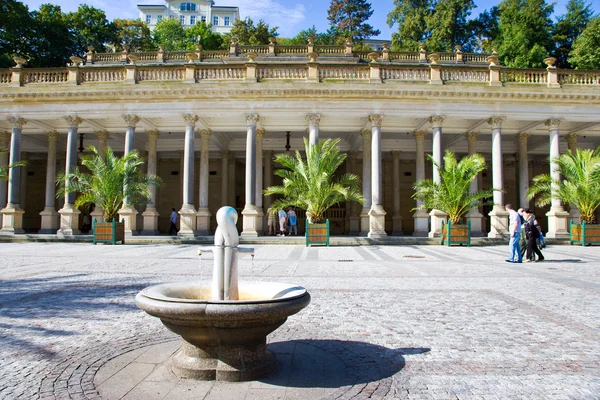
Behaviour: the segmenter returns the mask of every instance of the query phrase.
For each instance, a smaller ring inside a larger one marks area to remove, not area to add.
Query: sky
[[[315,25],[319,32],[325,32],[328,28],[327,12],[330,4],[329,0],[306,0],[302,1],[286,0],[215,0],[215,6],[239,6],[241,19],[250,16],[255,22],[262,19],[272,27],[277,26],[280,37],[293,37],[299,32]],[[164,4],[164,0],[27,0],[23,3],[29,6],[30,11],[39,8],[39,4],[50,3],[59,5],[63,12],[75,11],[79,4],[86,4],[104,10],[109,20],[120,18],[138,18],[137,4]],[[370,0],[373,12],[369,22],[372,26],[382,32],[376,39],[390,40],[392,33],[396,31],[397,26],[391,28],[386,24],[387,15],[393,7],[393,0]],[[498,4],[501,0],[474,0],[478,8],[472,13],[475,15]],[[555,0],[555,17],[565,13],[565,6],[568,0]],[[600,0],[588,0],[595,12],[600,13]]]

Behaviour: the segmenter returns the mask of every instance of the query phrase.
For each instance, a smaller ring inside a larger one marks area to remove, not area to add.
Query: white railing
[[[217,50],[213,51],[202,51],[201,56],[202,59],[221,59],[229,56],[229,51],[227,50]]]
[[[269,52],[269,47],[265,45],[249,46],[250,45],[246,46],[239,46],[240,53],[243,54],[251,53],[262,54],[268,54]]]
[[[303,45],[290,45],[288,46],[280,46],[276,47],[276,54],[281,54],[300,55],[307,54],[307,46]]]
[[[389,60],[392,61],[417,62],[420,60],[420,54],[417,52],[389,52]]]
[[[125,68],[85,68],[80,70],[80,82],[120,82],[125,80],[126,76],[126,72]]]
[[[148,67],[142,68],[136,68],[137,77],[137,81],[174,81],[183,80],[185,77],[185,70],[184,68]]]
[[[443,81],[456,82],[485,82],[489,81],[489,70],[456,68],[445,68],[441,70],[441,77]]]
[[[165,61],[186,61],[186,54],[190,52],[184,51],[178,51],[176,52],[167,52],[164,57]]]
[[[487,60],[488,54],[467,53],[463,53],[463,62],[468,63],[483,63],[490,64]]]
[[[246,67],[240,67],[215,66],[210,68],[197,68],[195,71],[195,77],[196,81],[203,80],[240,80],[246,78]]]
[[[537,84],[547,84],[548,73],[546,70],[524,69],[506,69],[501,71],[501,81],[507,83]]]
[[[95,53],[94,56],[94,62],[103,63],[120,63],[122,58],[122,57],[121,53]]]
[[[12,80],[12,72],[10,71],[0,71],[0,83],[2,84],[6,84],[11,82]]]
[[[257,79],[306,79],[308,76],[308,70],[306,66],[290,66],[286,65],[281,67],[273,66],[259,67],[257,70]]]
[[[600,85],[600,71],[579,71],[559,70],[558,75],[558,82],[562,85],[566,84],[587,85]]]
[[[345,54],[345,47],[341,46],[334,46],[320,45],[316,45],[318,46],[314,46],[314,51],[321,55],[331,55],[335,54],[337,55],[341,54]]]
[[[320,79],[335,79],[358,80],[368,80],[370,75],[369,71],[369,67],[331,66],[320,66],[318,71]]]
[[[67,82],[69,74],[68,70],[64,69],[55,70],[53,69],[46,70],[23,70],[23,84],[32,83],[56,83]]]
[[[422,68],[400,67],[386,67],[381,69],[381,76],[384,81],[388,80],[411,81],[426,81],[430,80],[430,69],[427,67]]]

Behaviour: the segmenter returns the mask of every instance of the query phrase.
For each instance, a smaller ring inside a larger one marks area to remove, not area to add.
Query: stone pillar
[[[0,231],[3,234],[9,234],[24,233],[22,226],[24,212],[20,207],[20,193],[21,167],[9,168],[8,189],[7,205],[0,211],[3,215],[2,229]],[[25,119],[18,117],[11,116],[6,119],[12,126],[12,131],[10,143],[10,155],[8,164],[10,165],[21,161],[21,134],[23,126],[28,122]]]
[[[148,189],[150,193],[150,202],[147,206],[145,211],[142,213],[143,219],[143,226],[142,235],[159,235],[158,224],[158,220],[159,214],[156,209],[157,201],[157,187],[154,185],[149,185]],[[148,144],[147,173],[149,175],[157,175],[157,144],[160,133],[158,130],[148,130],[146,133],[149,139]]]
[[[566,140],[568,145],[568,150],[573,154],[575,154],[577,149],[577,143],[579,134],[575,133],[571,133],[564,136]],[[568,221],[570,221],[576,224],[582,223],[580,219],[581,215],[580,211],[573,205],[570,205]]]
[[[197,214],[197,229],[196,234],[199,236],[203,236],[210,235],[210,220],[211,214],[208,207],[209,181],[209,142],[211,134],[211,130],[205,129],[200,132],[201,138],[200,169],[199,192],[199,208]]]
[[[501,130],[502,124],[505,119],[504,117],[493,117],[488,120],[488,124],[492,126],[492,171],[493,189],[495,189],[493,196],[493,200],[494,204],[493,209],[489,214],[490,218],[490,231],[487,237],[494,238],[507,237],[509,233],[508,217],[509,213],[505,210],[504,203],[503,165],[502,142],[502,137]]]
[[[45,133],[48,139],[48,149],[46,179],[45,202],[45,209],[40,213],[41,219],[41,228],[39,233],[48,234],[54,234],[59,228],[59,215],[55,208],[56,180],[56,147],[57,141],[60,137],[60,133],[56,131],[50,131]]]
[[[419,131],[415,131],[414,133],[416,145],[416,172],[415,181],[419,181],[425,179],[425,161],[424,138],[427,133],[426,131],[423,130]],[[423,209],[418,209],[423,206],[423,202],[418,199],[416,203],[417,209],[413,215],[414,223],[414,229],[413,236],[424,237],[428,235],[429,227],[429,214]]]
[[[350,216],[349,220],[350,224],[349,231],[349,235],[354,236],[358,235],[360,231],[360,219],[358,209],[358,203],[354,202],[351,202],[350,207]],[[357,164],[358,152],[352,150],[349,154],[350,169],[350,173],[358,175]]]
[[[0,166],[5,166],[9,165],[9,145],[11,137],[10,132],[4,131],[0,131],[0,149],[4,149],[6,151],[0,153]],[[0,179],[0,210],[6,207],[7,203],[8,181],[4,179]]]
[[[368,235],[371,238],[379,238],[388,236],[385,230],[385,217],[386,213],[382,205],[383,201],[382,178],[381,123],[382,125],[383,115],[377,114],[372,114],[368,117],[372,125],[371,156],[371,174],[372,198],[371,207],[369,211],[370,223],[370,229]]]
[[[180,229],[177,234],[180,236],[194,236],[196,228],[196,210],[194,206],[194,182],[195,138],[195,125],[199,119],[198,115],[190,114],[184,114],[183,118],[186,124],[185,131],[183,168],[183,182],[182,187],[183,193],[182,202],[182,206],[179,212],[180,218]]]
[[[245,206],[242,212],[243,218],[243,230],[241,235],[247,237],[258,237],[257,229],[259,228],[258,214],[255,203],[256,195],[256,126],[259,119],[259,114],[246,114],[247,135],[246,144],[246,164],[245,187]]]
[[[118,212],[120,220],[124,222],[124,230],[126,236],[137,235],[137,216],[138,212],[134,206],[130,204],[127,198],[125,198],[123,206]],[[126,123],[126,135],[124,149],[124,155],[127,155],[135,149],[135,128],[140,119],[137,115],[122,115],[123,118]]]
[[[264,220],[263,199],[263,155],[262,144],[265,131],[264,129],[256,129],[256,184],[255,195],[256,197],[255,202],[257,210],[257,231],[259,235],[264,235],[264,226],[266,221]]]
[[[309,144],[314,145],[319,142],[319,125],[321,117],[321,114],[307,114],[306,117],[309,127]]]
[[[100,155],[104,158],[105,152],[107,148],[107,141],[110,135],[109,131],[103,130],[98,130],[94,132],[96,134],[98,142],[98,147],[97,149]],[[94,209],[90,214],[92,223],[95,220],[100,223],[104,222],[104,214],[102,208],[96,205]]]
[[[228,197],[229,181],[230,179],[228,171],[229,163],[229,154],[230,154],[229,150],[222,150],[221,153],[221,206],[226,206],[228,205],[233,207],[234,205],[229,204],[229,195]]]
[[[80,212],[75,206],[76,193],[72,192],[65,195],[65,202],[62,209],[58,211],[60,215],[60,227],[57,231],[57,235],[62,236],[68,236],[80,234],[79,228],[79,218]],[[78,159],[77,152],[78,127],[82,122],[81,118],[74,116],[67,116],[65,119],[68,125],[67,147],[66,152],[65,173],[69,173],[76,168]],[[65,184],[69,187],[68,179]]]
[[[20,207],[25,211],[27,204],[27,182],[28,172],[29,152],[21,151],[21,161],[26,164],[21,168],[20,189]]]
[[[437,115],[430,117],[429,121],[432,126],[432,156],[435,163],[442,168],[443,167],[442,142],[442,126],[446,117],[444,116]],[[441,232],[442,222],[445,222],[447,218],[447,214],[440,210],[433,209],[429,214],[430,215],[431,223],[429,237],[441,237]],[[440,183],[440,173],[434,164],[432,176],[435,183]]]
[[[552,203],[550,211],[546,215],[548,218],[548,231],[545,237],[554,238],[565,238],[569,236],[567,223],[568,223],[569,212],[565,212],[560,200],[554,196],[555,191],[557,190],[553,184],[552,191]],[[550,151],[550,174],[553,180],[560,180],[560,174],[557,169],[558,167],[554,160],[560,156],[559,127],[562,119],[549,119],[544,123],[549,129]]]
[[[273,171],[272,167],[273,163],[273,150],[264,150],[264,187],[267,188],[272,186]],[[264,208],[265,212],[271,207],[272,201],[272,197],[267,195],[264,199]],[[268,232],[268,229],[265,229],[265,232]]]
[[[371,207],[371,147],[371,130],[365,129],[361,131],[361,135],[363,138],[363,165],[362,177],[363,197],[366,199],[360,214],[361,232],[360,231],[361,236],[367,236],[370,229],[370,222],[369,211]]]
[[[232,207],[237,208],[236,189],[237,189],[236,184],[236,175],[237,165],[236,156],[234,152],[230,152],[229,165],[228,171],[229,173],[229,186],[228,191],[229,199],[229,203]]]
[[[392,151],[393,175],[392,196],[393,210],[393,215],[392,219],[393,223],[393,228],[392,235],[397,236],[402,236],[403,234],[402,225],[401,208],[399,184],[400,180],[400,151]]]
[[[531,134],[527,132],[521,132],[518,134],[519,148],[519,202],[518,208],[530,208],[530,203],[526,196],[529,189],[529,172],[528,149],[528,139]]]
[[[484,236],[482,224],[483,222],[483,216],[480,212],[478,207],[470,210],[469,211],[466,216],[467,221],[470,221],[471,225],[471,236],[476,237]],[[473,155],[477,153],[476,148],[478,132],[469,131],[471,132],[466,132],[465,136],[467,140],[468,148],[468,155]],[[479,191],[478,184],[478,177],[475,177],[471,184],[470,189],[470,193],[475,193]]]

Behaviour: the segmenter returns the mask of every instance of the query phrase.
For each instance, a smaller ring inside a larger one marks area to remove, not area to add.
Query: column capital
[[[370,140],[371,138],[372,133],[371,130],[367,129],[362,129],[360,132],[360,134],[363,138],[363,140]]]
[[[551,119],[547,119],[544,123],[544,125],[548,126],[549,130],[558,130],[560,125],[563,120],[564,119],[558,118],[549,118]]]
[[[469,131],[465,133],[465,137],[467,141],[467,142],[471,143],[476,142],[477,138],[480,133],[475,131]]]
[[[94,131],[94,133],[97,137],[99,142],[106,142],[108,139],[110,135],[110,133],[106,130],[98,130]]]
[[[8,118],[7,116],[7,121],[11,124],[12,128],[17,128],[21,129],[23,126],[27,124],[27,120],[26,120],[23,118],[15,116],[9,116]]]
[[[7,131],[0,131],[0,143],[7,143],[9,142],[11,137],[11,133]]]
[[[415,140],[418,141],[423,141],[425,136],[426,136],[427,132],[426,130],[417,130],[415,131],[414,132]]]
[[[370,114],[369,116],[369,120],[374,127],[381,127],[384,115],[382,114]]]
[[[83,122],[82,118],[81,118],[77,116],[65,116],[64,118],[67,123],[69,128],[78,128],[79,125]]]
[[[147,130],[146,133],[148,136],[150,140],[154,140],[154,141],[158,140],[158,139],[160,135],[160,131],[158,130]]]
[[[60,136],[60,134],[58,131],[54,130],[52,131],[46,131],[45,133],[48,138],[48,141],[54,143],[56,143]]]
[[[264,137],[265,133],[265,129],[261,128],[260,128],[256,130],[256,135],[257,139],[262,139]]]
[[[358,151],[349,151],[348,154],[349,158],[352,159],[356,159],[358,156]]]
[[[432,128],[441,128],[443,125],[444,120],[445,122],[446,117],[445,115],[435,115],[429,117],[429,122],[432,126]]]
[[[127,125],[127,127],[133,127],[135,128],[137,124],[140,120],[140,118],[136,115],[128,114],[124,114],[126,115],[122,115],[122,117],[126,123]]]
[[[212,134],[211,130],[209,129],[203,129],[199,131],[201,138],[209,138]]]
[[[182,116],[187,126],[195,126],[199,119],[199,117],[195,114],[183,114]]]
[[[322,115],[320,114],[314,113],[310,113],[312,114],[306,114],[305,118],[309,125],[310,126],[311,125],[318,126],[320,122]]]
[[[527,132],[519,132],[518,135],[518,141],[521,143],[527,143],[528,139],[531,135],[531,133]]]
[[[221,150],[221,153],[222,157],[230,157],[228,156],[232,153],[227,149],[223,150]]]
[[[391,151],[393,160],[400,160],[401,152],[399,151]]]
[[[492,117],[488,119],[488,123],[492,128],[493,129],[501,129],[502,127],[502,125],[505,119],[506,118],[502,116],[498,116],[496,117]]]
[[[575,147],[577,144],[578,139],[580,135],[577,133],[570,133],[565,135],[565,139],[567,142],[569,147]]]
[[[245,116],[246,122],[246,126],[249,127],[253,126],[255,127],[258,122],[260,118],[259,114],[246,114]]]

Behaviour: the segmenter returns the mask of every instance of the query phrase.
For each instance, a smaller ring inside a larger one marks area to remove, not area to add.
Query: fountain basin
[[[213,300],[211,283],[183,282],[156,285],[143,289],[136,297],[137,306],[151,315],[159,318],[168,329],[181,336],[181,347],[172,357],[172,371],[180,377],[203,380],[236,381],[254,380],[269,373],[275,368],[275,357],[266,347],[266,336],[284,323],[288,317],[300,311],[310,303],[310,294],[301,286],[278,283],[251,282],[239,283],[239,300]]]

